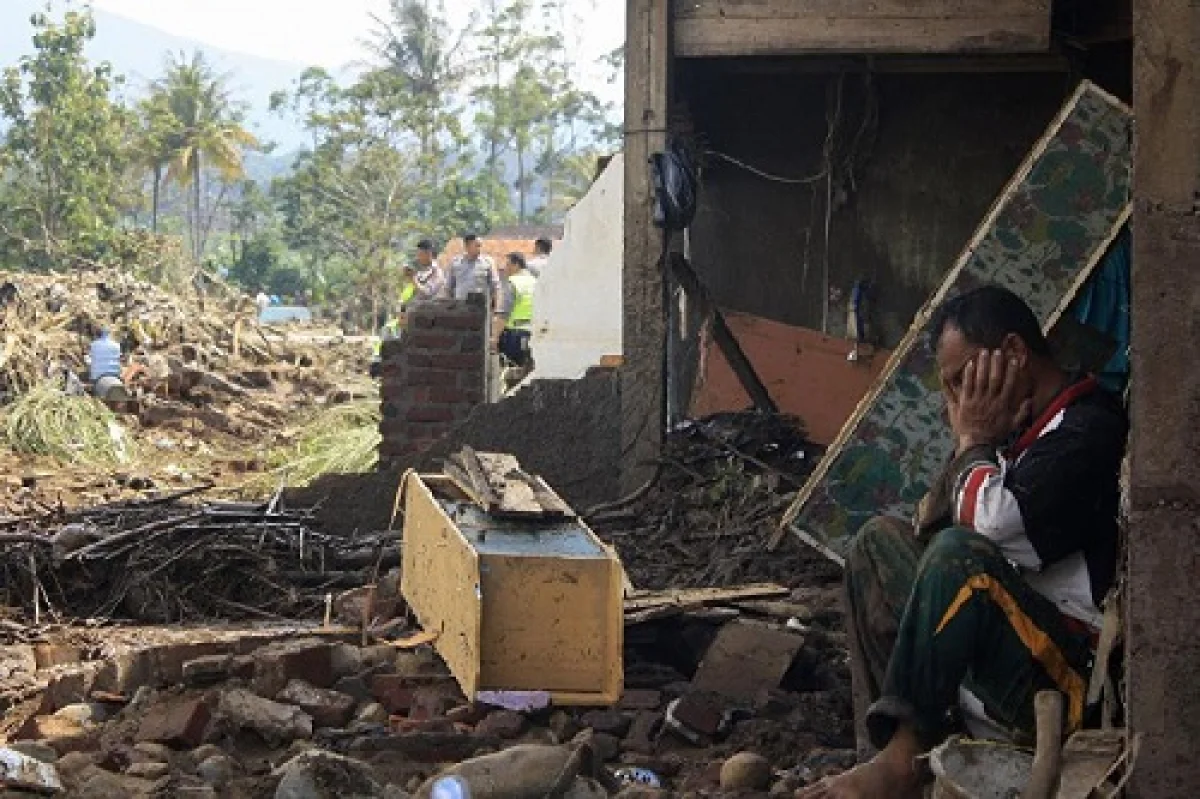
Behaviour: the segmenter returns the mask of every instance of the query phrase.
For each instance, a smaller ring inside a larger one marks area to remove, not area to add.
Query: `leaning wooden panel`
[[[923,306],[883,372],[848,421],[782,522],[832,559],[841,561],[857,529],[876,514],[911,519],[916,505],[952,453],[953,443],[945,422],[935,363],[923,343],[923,332],[934,309],[947,296],[988,282],[1006,286],[1023,297],[1046,327],[1051,328],[1128,219],[1131,208],[1131,112],[1125,105],[1087,81],[1082,83],[1003,192],[937,292]]]
[[[479,647],[482,610],[478,556],[440,506],[429,487],[415,471],[408,471],[403,478],[403,497],[405,512],[401,593],[423,627],[438,634],[435,646],[467,696],[473,696],[478,685],[480,656]]]
[[[1049,0],[939,0],[914,3],[909,0],[688,0],[674,5],[674,53],[682,57],[773,55],[796,55],[810,53],[1020,53],[1045,52],[1050,46],[1051,13]]]
[[[448,479],[411,473],[405,477],[405,525],[403,593],[424,628],[440,634],[434,644],[468,697],[484,691],[546,691],[556,704],[610,705],[620,698],[623,679],[623,587],[621,563],[579,519],[499,520],[480,509]]]

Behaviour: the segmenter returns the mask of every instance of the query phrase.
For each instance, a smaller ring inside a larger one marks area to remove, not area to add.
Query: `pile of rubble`
[[[631,502],[595,510],[588,515],[589,525],[617,548],[629,577],[641,588],[723,586],[767,580],[793,587],[818,585],[839,579],[839,571],[832,563],[788,536],[782,548],[771,553],[765,546],[778,527],[779,520],[819,458],[820,449],[806,440],[800,420],[790,416],[749,411],[721,414],[681,424],[667,436],[655,482]]]
[[[8,404],[33,388],[51,383],[68,392],[82,390],[77,378],[87,374],[86,358],[91,340],[104,328],[121,343],[127,360],[122,377],[134,399],[114,407],[123,433],[130,442],[130,458],[111,477],[150,479],[179,486],[206,479],[230,486],[244,481],[246,472],[262,469],[269,448],[286,442],[288,429],[314,410],[376,392],[366,373],[371,350],[365,340],[348,338],[335,328],[260,328],[250,299],[215,283],[202,293],[190,287],[177,295],[116,271],[62,275],[0,274],[0,334],[5,342],[0,380],[0,402]],[[10,484],[0,486],[0,501],[14,515],[42,511],[57,503],[86,504],[131,495],[119,479],[100,481],[92,470],[58,472],[60,464],[41,457],[0,453]]]
[[[489,697],[495,704],[468,701],[423,636],[407,635],[403,629],[372,634],[373,645],[362,646],[361,630],[326,628],[147,633],[155,642],[124,643],[130,631],[96,632],[97,645],[29,644],[0,647],[0,781],[16,787],[65,792],[67,796],[318,797],[428,797],[433,778],[460,775],[478,796],[505,795],[607,796],[622,790],[644,793],[650,785],[672,793],[789,795],[798,786],[852,761],[843,657],[837,636],[824,625],[828,609],[806,611],[786,596],[780,603],[803,615],[785,629],[722,605],[631,624],[625,694],[610,709],[558,708],[524,695]],[[380,583],[380,600],[394,601],[395,575]],[[20,763],[4,777],[5,763]],[[767,674],[769,682],[748,689]]]

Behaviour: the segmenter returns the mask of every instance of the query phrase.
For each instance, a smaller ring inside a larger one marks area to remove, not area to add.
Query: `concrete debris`
[[[697,690],[714,692],[733,700],[752,701],[764,687],[770,688],[779,685],[804,643],[804,638],[784,629],[738,619],[723,626],[708,649],[692,682]]]
[[[231,782],[235,774],[236,767],[233,760],[222,753],[217,753],[206,758],[196,766],[196,774],[209,786],[217,790],[222,790]]]
[[[189,699],[156,705],[151,708],[142,719],[138,727],[137,738],[138,742],[154,742],[177,748],[193,748],[198,746],[205,740],[212,714],[207,704],[199,699]]]
[[[376,799],[384,796],[384,788],[375,777],[372,769],[364,763],[326,751],[313,750],[298,755],[278,769],[277,774],[280,778],[274,799]]]
[[[55,766],[10,748],[0,748],[0,786],[22,789],[51,792],[61,791],[63,787]]]
[[[320,728],[343,728],[350,720],[354,712],[355,702],[353,697],[330,690],[317,688],[301,680],[292,679],[276,698],[281,702],[296,705],[312,717],[314,726]]]
[[[430,799],[434,784],[440,779],[456,777],[462,780],[469,788],[472,799],[500,799],[506,797],[554,796],[563,794],[580,775],[587,776],[595,772],[595,765],[589,762],[585,747],[520,745],[499,752],[471,759],[450,767],[425,783],[415,794],[415,799]]]
[[[313,733],[313,718],[297,707],[274,701],[242,689],[225,690],[220,696],[218,713],[221,720],[229,724],[235,729],[251,730],[261,736],[267,743],[276,745],[289,742],[298,738],[310,738]]]

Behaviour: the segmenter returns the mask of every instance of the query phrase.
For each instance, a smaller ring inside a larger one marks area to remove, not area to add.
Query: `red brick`
[[[416,352],[409,352],[406,357],[407,366],[421,368],[434,366],[439,357],[428,353]]]
[[[411,709],[415,700],[416,688],[412,686],[405,676],[397,674],[376,674],[371,679],[370,688],[372,696],[391,714],[407,714]]]
[[[177,748],[196,748],[202,744],[211,718],[211,713],[207,705],[201,700],[195,699],[159,704],[151,707],[141,719],[136,738],[139,743],[148,741],[165,744]]]
[[[255,670],[253,684],[255,692],[266,698],[273,698],[292,680],[300,680],[319,688],[329,688],[333,682],[332,657],[332,644],[312,639],[304,639],[296,641],[274,644],[254,652]]]
[[[442,368],[469,369],[481,371],[482,367],[482,356],[476,352],[451,352],[437,356],[434,360],[436,361],[435,365]]]
[[[458,372],[447,370],[427,369],[429,370],[416,370],[409,376],[408,383],[412,386],[452,386],[458,383]]]
[[[451,409],[443,405],[422,405],[410,409],[405,416],[407,420],[415,422],[448,422],[455,420],[455,415]]]
[[[430,401],[438,403],[463,403],[467,402],[467,390],[459,387],[441,386],[431,387],[430,397]]]
[[[442,314],[435,319],[435,327],[453,330],[482,331],[483,325],[483,315],[477,312],[467,311],[468,312],[450,313]]]
[[[406,345],[415,350],[423,350],[444,351],[453,348],[458,342],[458,337],[453,334],[421,330],[417,330],[409,334],[405,339]]]
[[[484,348],[484,337],[481,335],[477,337],[465,337],[459,342],[458,349],[462,353],[475,352],[481,352]]]

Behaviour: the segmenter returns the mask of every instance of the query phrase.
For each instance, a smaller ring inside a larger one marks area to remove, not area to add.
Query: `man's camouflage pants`
[[[959,691],[964,687],[981,700],[990,720],[1018,740],[1031,740],[1034,729],[1033,698],[1038,691],[1053,688],[1064,694],[1068,731],[1081,725],[1091,656],[1087,635],[1071,630],[1056,606],[1029,586],[989,539],[964,528],[949,528],[935,535],[923,549],[910,527],[895,519],[874,519],[861,529],[847,558],[845,581],[852,666],[856,683],[856,716],[865,710],[866,728],[873,746],[884,747],[899,723],[912,725],[924,744],[931,747],[959,728]]]

